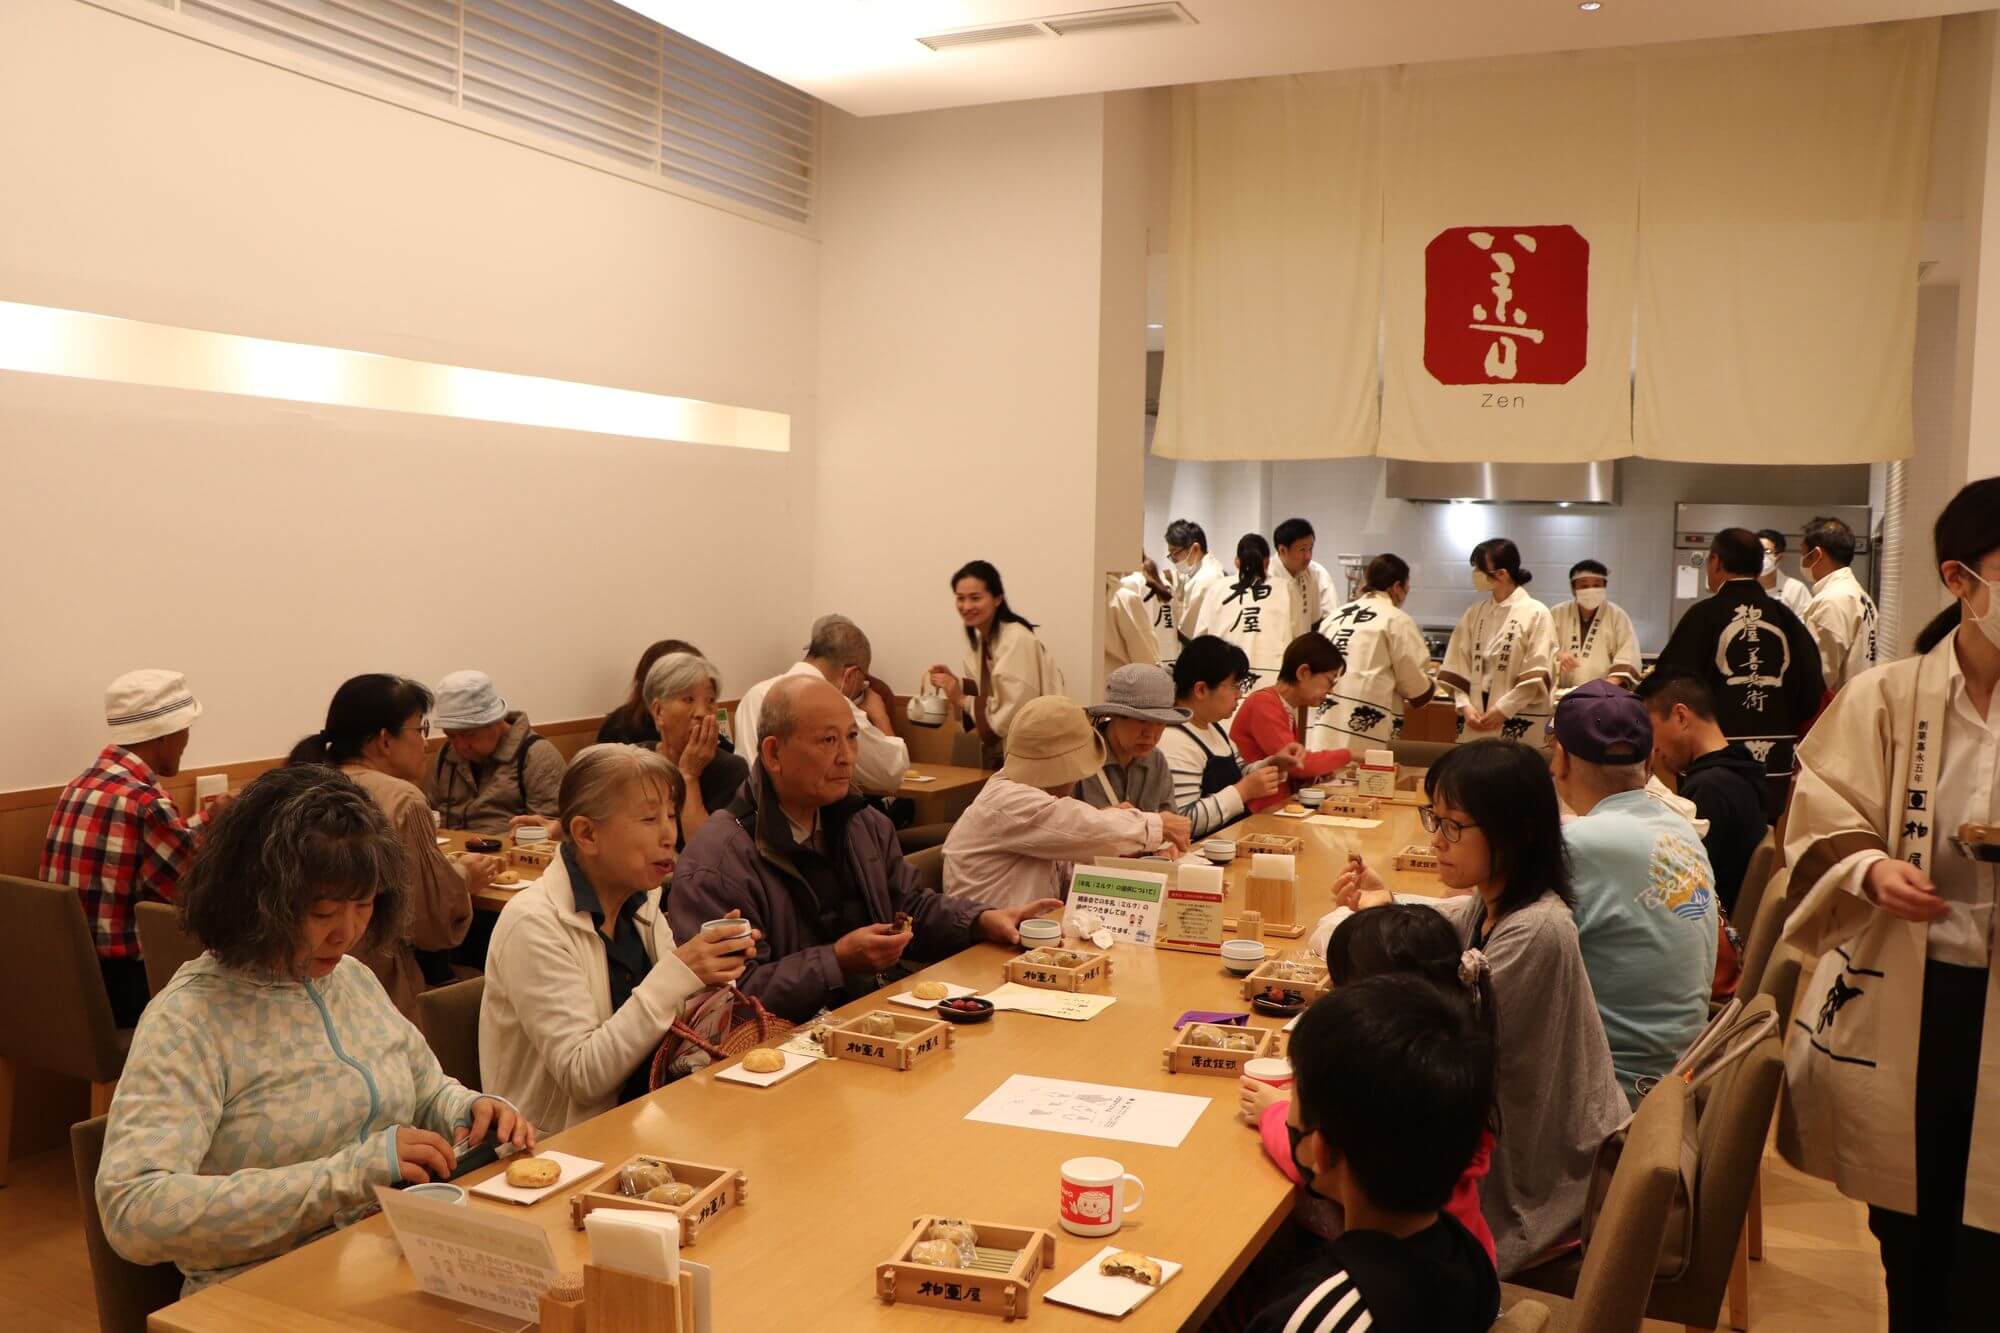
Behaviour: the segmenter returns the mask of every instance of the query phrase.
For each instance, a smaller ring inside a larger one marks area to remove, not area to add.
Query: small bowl
[[[935,1011],[938,1016],[946,1021],[961,1024],[971,1024],[989,1021],[995,1012],[995,1007],[990,1001],[974,996],[962,996],[938,1002]]]
[[[462,1187],[446,1182],[430,1182],[405,1186],[403,1192],[406,1197],[421,1197],[431,1201],[463,1206],[468,1204],[467,1192]]]
[[[1222,839],[1212,839],[1201,844],[1200,851],[1204,857],[1214,863],[1221,864],[1233,861],[1237,851],[1235,841]]]
[[[1223,942],[1220,953],[1224,967],[1233,974],[1246,977],[1265,961],[1265,950],[1260,941],[1233,939]]]
[[[499,852],[504,848],[501,839],[490,837],[475,837],[467,840],[464,849],[472,853],[485,854],[490,854]]]
[[[532,846],[549,841],[548,832],[546,825],[537,824],[517,826],[513,831],[513,840],[517,847]]]
[[[1289,1016],[1301,1012],[1308,1004],[1306,993],[1290,988],[1263,991],[1252,997],[1251,1006],[1257,1012],[1272,1016]]]

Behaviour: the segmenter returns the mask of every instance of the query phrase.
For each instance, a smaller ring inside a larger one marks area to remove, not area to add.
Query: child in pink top
[[[1289,771],[1290,781],[1279,793],[1253,801],[1249,809],[1258,813],[1283,806],[1296,788],[1347,766],[1353,757],[1348,749],[1304,752],[1294,722],[1298,710],[1316,708],[1326,697],[1346,667],[1342,652],[1328,639],[1315,631],[1295,637],[1284,652],[1278,684],[1255,691],[1243,701],[1230,727],[1230,736],[1246,764],[1269,757]]]
[[[1496,1015],[1484,957],[1476,951],[1461,951],[1456,934],[1439,913],[1421,906],[1391,905],[1351,916],[1335,929],[1325,952],[1330,979],[1336,987],[1371,976],[1399,972],[1418,974],[1444,990],[1468,993],[1482,1021],[1491,1029]],[[1244,1077],[1240,1082],[1240,1103],[1245,1119],[1258,1131],[1269,1156],[1295,1185],[1303,1183],[1287,1131],[1290,1098],[1286,1092]],[[1476,1153],[1461,1174],[1444,1209],[1476,1239],[1491,1260],[1495,1254],[1494,1238],[1481,1210],[1479,1183],[1488,1173],[1494,1138],[1491,1128],[1482,1135]],[[1337,1238],[1344,1226],[1338,1206],[1316,1196],[1305,1195],[1295,1215],[1302,1226],[1325,1239]]]

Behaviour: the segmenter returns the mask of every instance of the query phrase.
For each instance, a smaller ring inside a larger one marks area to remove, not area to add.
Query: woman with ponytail
[[[1990,1275],[2000,1264],[2000,1038],[2000,974],[1992,966],[1996,874],[2000,868],[2000,476],[1964,486],[1935,521],[1937,573],[1954,600],[1916,639],[1917,655],[1868,670],[1843,686],[1801,745],[1784,846],[1793,909],[1784,939],[1819,962],[1787,1046],[1787,1076],[1800,1127],[1801,1166],[1869,1205],[1869,1225],[1881,1245],[1892,1331],[1984,1327],[1991,1323]]]
[[[1254,680],[1251,689],[1272,685],[1278,681],[1286,649],[1299,634],[1313,627],[1305,624],[1297,582],[1288,576],[1274,579],[1269,576],[1273,560],[1270,545],[1260,533],[1247,533],[1239,541],[1236,560],[1237,580],[1225,590],[1220,589],[1204,603],[1199,623],[1191,629],[1192,636],[1213,635],[1240,647],[1248,658]]]
[[[960,673],[941,663],[930,666],[925,681],[942,692],[966,731],[978,734],[984,767],[997,770],[1005,760],[1005,739],[1020,708],[1035,697],[1065,694],[1063,679],[1051,653],[1035,632],[1037,627],[1011,605],[999,570],[986,560],[972,560],[957,570],[949,581],[967,644]]]
[[[1522,567],[1519,549],[1510,539],[1496,538],[1480,543],[1470,554],[1472,585],[1482,596],[1464,612],[1450,639],[1437,684],[1455,698],[1461,716],[1460,738],[1465,741],[1504,736],[1540,749],[1547,744],[1543,732],[1552,712],[1551,691],[1556,662],[1556,640],[1550,610],[1525,590],[1534,575]]]
[[[1420,906],[1395,905],[1347,916],[1333,931],[1325,952],[1330,981],[1336,988],[1376,975],[1407,972],[1424,978],[1446,995],[1462,999],[1491,1038],[1497,1038],[1496,1012],[1488,965],[1482,952],[1462,949],[1454,929],[1436,912]],[[1240,1081],[1240,1106],[1244,1119],[1260,1133],[1264,1146],[1281,1171],[1297,1185],[1302,1180],[1287,1135],[1288,1093],[1244,1076]],[[1472,1234],[1492,1260],[1495,1252],[1493,1236],[1482,1213],[1479,1183],[1489,1170],[1498,1110],[1494,1107],[1495,1121],[1482,1136],[1478,1151],[1462,1173],[1445,1209]],[[1314,1206],[1301,1207],[1299,1223],[1325,1239],[1334,1239],[1343,1227],[1338,1212],[1313,1196]]]
[[[444,953],[463,941],[473,918],[472,894],[489,885],[501,866],[496,858],[473,855],[455,865],[438,850],[435,823],[422,788],[428,751],[430,692],[416,681],[373,672],[350,678],[334,693],[322,730],[301,740],[289,755],[289,765],[322,764],[345,772],[381,809],[402,848],[409,911],[402,932],[375,939],[356,954],[374,970],[396,1007],[414,1023],[418,997],[427,983],[452,980]],[[420,949],[434,954],[427,968],[416,954]]]

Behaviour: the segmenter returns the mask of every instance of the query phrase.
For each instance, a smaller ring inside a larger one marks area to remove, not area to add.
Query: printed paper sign
[[[1185,866],[1174,887],[1167,891],[1161,917],[1159,943],[1178,948],[1219,952],[1224,928],[1224,882],[1220,867]]]
[[[377,1186],[377,1198],[422,1291],[447,1299],[531,1321],[539,1320],[539,1297],[559,1272],[548,1236],[541,1225],[486,1209],[435,1201]]]
[[[1158,936],[1163,895],[1166,891],[1167,875],[1147,872],[1079,866],[1074,869],[1069,889],[1066,923],[1080,911],[1093,912],[1113,935],[1138,945],[1153,946]]]

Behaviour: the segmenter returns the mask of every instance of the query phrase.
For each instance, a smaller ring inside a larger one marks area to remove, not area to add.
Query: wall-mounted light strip
[[[439,364],[338,348],[188,329],[49,307],[0,301],[0,369],[355,408],[384,410],[775,452],[789,451],[788,414],[577,382]]]

